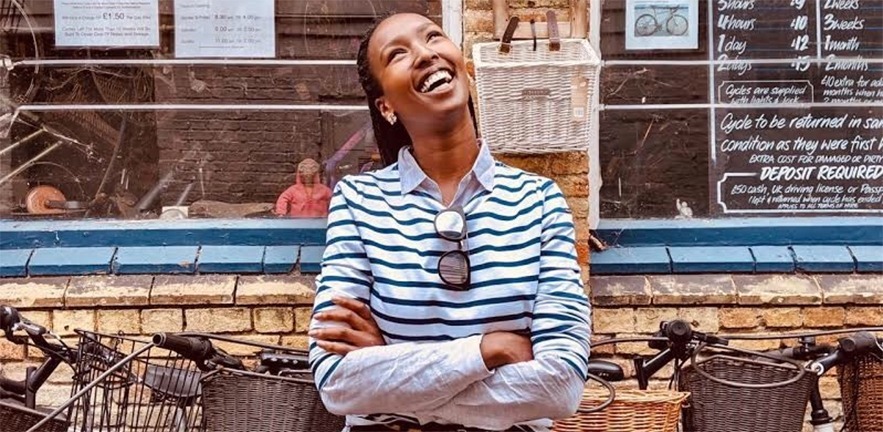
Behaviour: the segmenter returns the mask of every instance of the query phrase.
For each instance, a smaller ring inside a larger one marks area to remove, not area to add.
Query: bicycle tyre
[[[657,30],[659,26],[658,22],[654,16],[650,14],[643,14],[638,17],[635,21],[635,36],[640,37],[645,37],[653,35]]]
[[[670,35],[675,36],[681,36],[687,33],[689,26],[689,22],[683,15],[675,14],[668,18],[666,22],[666,30]]]

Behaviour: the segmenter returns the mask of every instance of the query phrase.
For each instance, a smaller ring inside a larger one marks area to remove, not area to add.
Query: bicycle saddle
[[[185,399],[194,397],[201,394],[201,386],[199,382],[201,375],[199,371],[182,369],[171,367],[152,365],[148,365],[144,375],[144,384],[155,392],[166,397],[172,397]]]
[[[622,381],[625,375],[623,369],[615,363],[603,360],[590,360],[588,364],[588,373],[589,373],[610,382]]]

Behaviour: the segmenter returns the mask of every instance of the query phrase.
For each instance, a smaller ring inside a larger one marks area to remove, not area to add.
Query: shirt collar
[[[415,190],[427,177],[415,159],[411,151],[412,146],[406,146],[399,149],[398,160],[398,167],[400,174],[401,194],[405,195]],[[488,191],[492,191],[494,184],[494,172],[495,162],[488,147],[483,141],[479,141],[479,153],[470,171],[466,176],[474,175],[482,187]]]

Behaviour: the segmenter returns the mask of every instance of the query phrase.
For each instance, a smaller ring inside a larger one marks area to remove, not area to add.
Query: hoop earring
[[[385,116],[386,119],[390,125],[394,125],[397,121],[397,118],[395,114],[393,113],[388,114],[390,115]]]

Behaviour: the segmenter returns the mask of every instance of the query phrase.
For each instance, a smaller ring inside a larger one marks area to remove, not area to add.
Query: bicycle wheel
[[[689,24],[686,18],[679,14],[675,14],[670,17],[666,22],[666,30],[670,35],[675,36],[680,36],[686,34],[689,27]]]
[[[656,19],[653,15],[649,14],[643,14],[638,17],[635,21],[635,36],[642,37],[650,36],[655,33],[658,27],[658,23]]]

